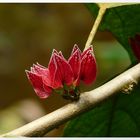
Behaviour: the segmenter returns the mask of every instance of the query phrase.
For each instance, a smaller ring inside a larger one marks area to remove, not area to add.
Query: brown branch
[[[131,89],[132,90],[134,85],[137,85],[140,80],[140,63],[126,71],[110,81],[103,85],[99,87],[94,90],[87,92],[81,94],[80,98],[77,102],[73,102],[49,114],[43,117],[32,122],[17,129],[3,135],[1,136],[6,137],[16,136],[42,136],[53,129],[77,116],[82,113],[94,108],[97,104],[114,95],[122,91],[127,93],[127,91]]]

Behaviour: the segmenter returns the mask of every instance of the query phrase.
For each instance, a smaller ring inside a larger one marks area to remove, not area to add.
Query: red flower
[[[140,35],[136,34],[134,38],[130,38],[130,43],[133,51],[135,55],[139,62],[140,60]]]
[[[70,99],[77,99],[77,96],[79,96],[78,85],[79,87],[80,81],[82,81],[86,84],[90,84],[95,80],[96,76],[96,61],[93,52],[92,46],[91,45],[88,49],[81,53],[81,52],[77,45],[74,45],[71,55],[68,61],[63,57],[62,52],[58,52],[55,50],[53,50],[51,58],[49,63],[48,68],[44,67],[37,63],[37,64],[32,67],[31,66],[31,71],[26,71],[27,76],[33,87],[37,95],[41,98],[46,98],[51,95],[51,94],[53,90],[57,92],[62,91],[63,88],[63,92],[62,94],[65,98]]]

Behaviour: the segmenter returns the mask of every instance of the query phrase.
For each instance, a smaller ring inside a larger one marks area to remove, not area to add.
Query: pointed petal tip
[[[25,73],[28,74],[28,75],[32,73],[33,75],[33,72],[28,70],[25,70]]]
[[[57,50],[55,49],[53,49],[52,54],[59,54]]]
[[[78,46],[77,44],[74,44],[71,54],[72,56],[73,52],[74,54],[76,50],[77,51],[78,50],[81,54],[81,51]]]
[[[59,52],[55,49],[52,50],[57,52]]]
[[[87,49],[82,52],[82,57],[83,57],[87,54],[88,54],[90,50],[93,54],[93,46],[91,44]]]
[[[61,56],[63,59],[64,57],[62,53],[62,51],[60,51],[58,52],[59,56]]]
[[[85,50],[92,50],[93,52],[93,45],[91,45]]]
[[[26,75],[30,82],[30,77],[32,74],[32,72],[28,70],[25,70]]]
[[[55,54],[55,49],[53,49],[50,59],[48,66],[54,59],[54,57],[56,53]]]
[[[33,67],[35,67],[37,65],[33,63]]]
[[[27,70],[25,70],[26,75],[27,74],[31,73],[31,71]]]
[[[41,63],[40,65],[37,61],[36,64],[37,66],[41,66]]]
[[[40,63],[39,65],[35,64],[33,64],[33,68],[36,68],[34,69],[39,68],[41,67]]]
[[[78,48],[78,45],[76,44],[75,43],[73,47],[75,48]]]
[[[63,56],[62,51],[60,51],[57,53],[61,56]]]
[[[89,54],[91,54],[94,58],[95,60],[95,56],[93,50],[89,50]]]
[[[58,57],[62,59],[65,59],[61,51],[57,52],[54,52],[52,58],[53,56],[55,60],[57,56]]]

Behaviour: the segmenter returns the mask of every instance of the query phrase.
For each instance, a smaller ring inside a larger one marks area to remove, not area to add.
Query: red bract
[[[72,69],[74,76],[74,80],[73,78],[74,82],[74,85],[79,85],[80,80],[80,76],[81,62],[81,52],[76,44],[75,46],[74,44],[74,47],[71,54],[70,58],[68,59],[68,63],[69,63]]]
[[[62,52],[58,52],[55,50],[53,50],[51,58],[47,68],[37,63],[37,64],[32,67],[31,66],[31,71],[26,71],[27,76],[33,87],[37,95],[41,98],[46,98],[51,95],[51,94],[53,90],[57,92],[62,90],[63,88],[63,94],[62,92],[63,97],[67,98],[68,99],[78,99],[77,96],[79,96],[79,92],[78,87],[80,83],[80,81],[82,81],[86,84],[90,84],[95,80],[96,76],[96,63],[95,58],[93,52],[92,46],[91,46],[86,50],[83,52],[81,52],[77,45],[74,45],[71,55],[67,61],[62,54]]]
[[[51,94],[52,90],[52,88],[44,83],[42,77],[48,77],[48,83],[50,83],[49,78],[50,74],[49,76],[49,71],[48,69],[43,67],[44,66],[38,65],[33,65],[33,67],[31,67],[31,71],[26,71],[27,76],[32,85],[34,89],[34,90],[39,97],[42,98],[46,98]]]
[[[56,89],[61,88],[62,88],[64,84],[69,85],[71,85],[73,81],[73,74],[72,70],[70,66],[63,56],[62,53],[59,53],[55,50],[54,50],[51,57],[48,67],[49,70],[51,74],[51,79],[52,85],[51,83],[52,88]]]
[[[133,51],[135,55],[139,62],[140,60],[140,35],[136,34],[134,38],[130,38],[130,43]]]
[[[84,83],[86,84],[90,84],[95,80],[96,76],[96,63],[92,48],[91,46],[90,48],[83,52],[82,55],[81,66],[80,79],[83,80]]]

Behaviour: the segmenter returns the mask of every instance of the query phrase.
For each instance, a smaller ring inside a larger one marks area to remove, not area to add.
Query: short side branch
[[[92,109],[99,103],[103,101],[109,97],[112,96],[125,89],[130,86],[132,87],[132,83],[133,85],[137,85],[140,80],[140,63],[135,66],[131,68],[105,84],[99,87],[94,90],[87,92],[81,94],[80,98],[77,102],[73,102],[51,113],[47,115],[28,124],[21,127],[6,134],[2,135],[3,136],[7,137],[14,136],[42,136],[48,132],[71,119],[88,110]]]
[[[106,6],[101,6],[99,12],[99,13],[92,28],[87,41],[85,47],[85,49],[83,50],[85,50],[91,45],[95,35],[100,24],[106,10]]]

